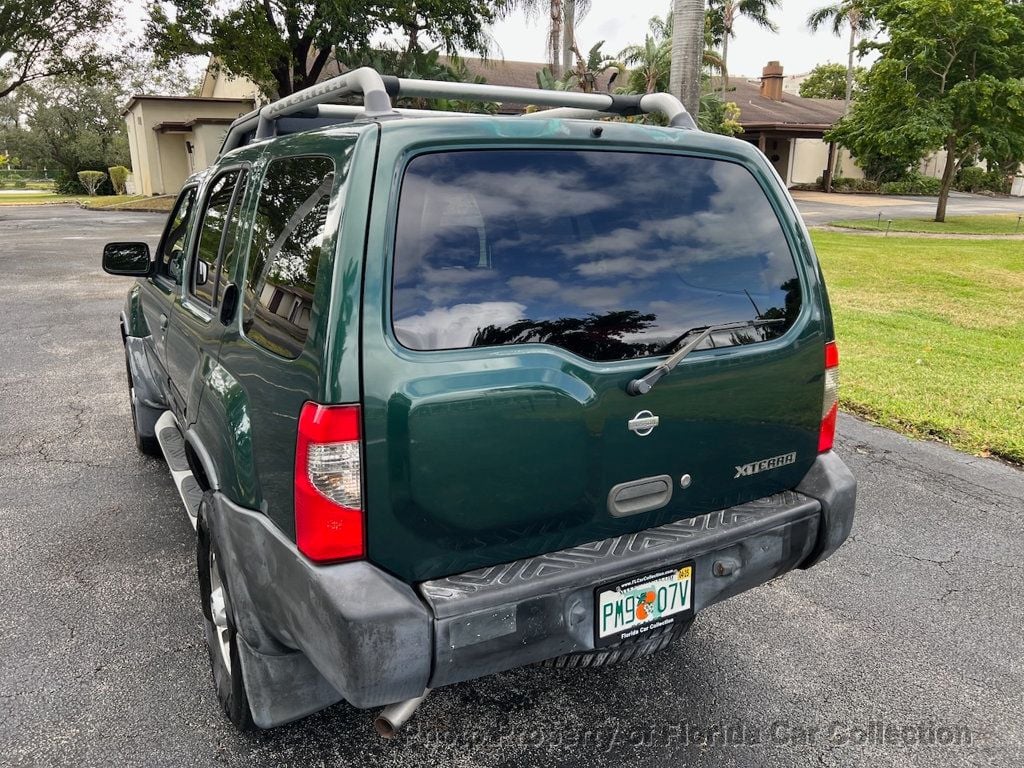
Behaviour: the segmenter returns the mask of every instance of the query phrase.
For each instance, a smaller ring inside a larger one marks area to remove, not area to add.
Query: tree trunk
[[[562,0],[550,0],[549,14],[549,62],[553,77],[561,77],[561,46],[563,7]]]
[[[947,137],[945,148],[947,153],[935,218],[936,222],[945,222],[948,199],[953,180],[955,175],[956,165],[955,157],[956,147],[956,134],[952,133]]]
[[[562,64],[563,71],[567,72],[571,70],[573,66],[573,53],[572,49],[575,44],[575,19],[576,9],[575,0],[562,0],[563,8]]]
[[[728,57],[729,35],[728,31],[723,35],[722,48],[722,87],[721,89],[723,101],[729,84],[728,77]]]
[[[701,84],[701,73],[704,44],[704,0],[673,0],[673,18],[672,57],[670,73],[670,92],[678,98],[696,121],[699,109]]]
[[[844,115],[848,113],[852,99],[852,94],[854,79],[854,69],[855,65],[854,61],[857,31],[855,19],[851,18],[850,21],[851,30],[850,37],[850,46],[848,54],[848,63],[846,75],[846,82],[844,102]]]

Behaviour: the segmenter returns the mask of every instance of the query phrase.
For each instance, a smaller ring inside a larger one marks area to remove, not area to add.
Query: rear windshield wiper
[[[665,361],[659,364],[645,376],[631,380],[627,387],[627,393],[636,396],[648,393],[659,380],[670,372],[690,353],[714,333],[786,322],[782,317],[774,319],[761,319],[712,325],[708,326],[691,328],[661,349],[667,351],[692,334],[701,331],[694,338],[681,347]]]

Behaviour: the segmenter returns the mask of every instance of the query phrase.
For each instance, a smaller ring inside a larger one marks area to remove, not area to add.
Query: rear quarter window
[[[397,341],[414,351],[532,343],[550,343],[597,362],[653,356],[690,328],[761,318],[783,318],[785,323],[712,336],[707,345],[721,346],[765,340],[783,334],[799,313],[802,293],[794,259],[778,218],[761,187],[747,169],[735,163],[687,156],[620,152],[531,150],[489,150],[429,154],[415,157],[405,169],[399,200],[393,271],[392,322]]]
[[[243,322],[243,329],[250,341],[282,357],[294,359],[301,353],[310,329],[315,288],[335,174],[334,162],[329,158],[317,156],[301,156],[276,159],[270,163],[261,185],[253,226],[253,235],[246,275]]]

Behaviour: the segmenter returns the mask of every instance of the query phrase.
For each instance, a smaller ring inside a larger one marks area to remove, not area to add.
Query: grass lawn
[[[828,283],[841,359],[841,407],[912,435],[936,437],[962,450],[1024,463],[1024,243],[1012,240],[943,240],[890,237],[884,240],[817,231],[814,240]]]
[[[62,203],[74,203],[83,198],[77,196],[59,195],[52,192],[43,192],[27,190],[18,190],[14,191],[6,191],[0,195],[0,206],[9,205],[43,204]]]
[[[0,196],[0,205],[36,205],[64,203],[69,204],[81,203],[84,207],[94,210],[131,210],[154,211],[169,211],[173,205],[174,196],[152,197],[137,195],[116,195],[91,197],[87,196],[63,195],[54,193],[26,192],[6,192]]]
[[[1024,217],[1018,229],[1018,216],[1014,214],[996,214],[953,217],[948,217],[945,223],[939,223],[929,219],[893,219],[890,232],[908,232],[962,234],[1024,234]],[[886,231],[889,222],[884,217],[879,225],[877,218],[865,219],[843,220],[831,222],[832,226],[864,230]]]
[[[145,196],[121,196],[119,197],[110,197],[92,198],[84,202],[86,208],[93,209],[105,209],[170,212],[176,199],[172,196],[149,197]]]

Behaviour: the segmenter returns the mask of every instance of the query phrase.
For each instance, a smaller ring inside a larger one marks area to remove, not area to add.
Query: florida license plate
[[[600,587],[595,590],[595,646],[601,646],[627,639],[638,638],[652,631],[692,615],[693,564],[689,562]]]

